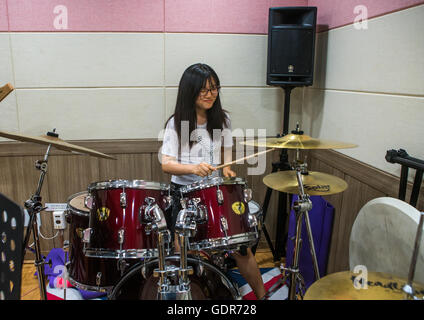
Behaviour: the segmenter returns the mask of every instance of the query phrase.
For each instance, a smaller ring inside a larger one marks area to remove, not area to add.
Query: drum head
[[[85,192],[80,192],[69,197],[68,200],[68,206],[73,212],[78,213],[84,215],[89,215],[89,211],[90,211],[85,205],[85,198],[87,197],[88,193],[84,191]]]
[[[157,182],[148,181],[142,180],[110,180],[108,181],[102,181],[91,183],[88,187],[88,191],[90,192],[94,190],[116,189],[120,188],[143,189],[158,190],[166,191],[169,190],[169,185]]]
[[[389,273],[402,278],[408,278],[408,276],[420,215],[419,211],[405,202],[394,198],[386,197],[381,197],[370,201],[360,210],[352,228],[350,239],[349,257],[350,261],[350,269],[352,270],[358,265],[363,265],[367,267],[368,271]],[[414,281],[424,284],[424,237],[420,245],[415,274]]]
[[[216,186],[221,185],[227,185],[238,184],[245,185],[245,181],[241,178],[237,177],[230,178],[224,177],[215,177],[213,178],[208,178],[200,180],[188,185],[183,187],[180,189],[182,193],[188,193],[194,191]]]
[[[194,271],[193,275],[190,275],[191,295],[193,300],[237,300],[241,298],[238,290],[224,273],[212,265],[202,260],[200,264],[198,259],[188,257],[188,266],[192,267]],[[145,263],[141,262],[132,268],[119,282],[114,288],[109,297],[112,300],[157,300],[158,284],[159,278],[153,276],[154,269],[158,267],[157,259]],[[177,296],[176,291],[178,280],[178,276],[169,276],[170,282],[168,300],[176,300]],[[166,257],[166,265],[170,266],[179,267],[179,256]],[[177,270],[174,274],[178,274]]]

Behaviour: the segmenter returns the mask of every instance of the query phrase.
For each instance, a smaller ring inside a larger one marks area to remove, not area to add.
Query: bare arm
[[[182,164],[178,163],[176,159],[173,157],[162,155],[162,170],[166,173],[175,175],[179,175],[194,174],[199,176],[204,177],[213,173],[211,172],[217,170],[211,165],[206,163],[194,164]]]

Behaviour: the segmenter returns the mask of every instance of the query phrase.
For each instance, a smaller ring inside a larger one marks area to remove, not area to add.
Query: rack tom
[[[150,258],[158,256],[157,243],[157,235],[152,231],[153,222],[147,212],[154,207],[164,212],[170,207],[169,186],[161,183],[138,180],[112,180],[110,181],[91,183],[88,188],[89,195],[85,202],[90,209],[89,220],[89,227],[84,233],[85,248],[84,253],[90,257],[96,257],[122,259]]]
[[[258,232],[257,228],[258,222],[256,215],[250,212],[250,208],[248,203],[251,199],[251,190],[247,188],[245,181],[240,178],[228,178],[216,177],[214,178],[201,180],[195,183],[182,187],[181,191],[183,195],[183,206],[193,208],[196,213],[196,232],[194,236],[189,239],[189,246],[190,250],[238,250],[242,245],[251,246],[257,243],[258,239]]]

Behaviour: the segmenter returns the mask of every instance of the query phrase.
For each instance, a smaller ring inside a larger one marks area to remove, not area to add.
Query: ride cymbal
[[[0,131],[0,136],[6,138],[24,142],[31,142],[39,144],[47,145],[51,145],[58,149],[70,152],[74,152],[88,154],[92,156],[98,157],[102,158],[116,160],[112,156],[90,149],[75,145],[69,143],[57,137],[45,135],[39,137],[35,137],[13,133],[2,131]]]
[[[343,192],[348,186],[346,182],[342,179],[332,175],[320,172],[308,171],[308,174],[301,174],[305,193],[309,195],[329,195]],[[273,189],[282,192],[293,194],[300,194],[297,178],[296,171],[292,170],[281,171],[270,174],[264,177],[263,180],[264,184]]]
[[[240,143],[242,144],[251,146],[262,147],[276,148],[297,149],[334,149],[353,148],[358,146],[356,144],[348,143],[337,141],[316,139],[304,134],[295,134],[291,133],[279,138],[270,138],[255,140],[244,141]]]
[[[311,285],[304,296],[304,300],[404,300],[406,296],[402,289],[407,282],[406,280],[387,273],[375,272],[368,271],[366,280],[364,280],[364,275],[360,273],[354,273],[349,270],[330,274],[318,280]],[[413,287],[416,292],[415,295],[422,299],[424,293],[424,286],[420,284],[414,283]],[[367,282],[365,288],[365,282]]]

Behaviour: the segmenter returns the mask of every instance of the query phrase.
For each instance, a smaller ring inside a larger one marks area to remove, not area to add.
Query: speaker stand
[[[288,214],[288,199],[290,204],[293,196],[286,193],[278,192],[278,204],[277,225],[275,249],[272,243],[265,225],[265,221],[268,208],[273,189],[268,187],[266,193],[262,208],[263,214],[263,220],[262,229],[266,238],[268,245],[271,250],[274,260],[275,261],[280,261],[281,257],[286,255],[285,248],[287,236],[285,231]],[[283,130],[282,134],[278,134],[277,137],[288,135],[290,108],[290,101],[291,93],[295,86],[287,85],[282,87],[285,92],[284,107]],[[278,162],[272,163],[272,172],[291,170],[290,164],[288,160],[288,156],[287,149],[281,149],[280,154],[280,158]],[[252,248],[252,253],[256,252],[257,245]]]

